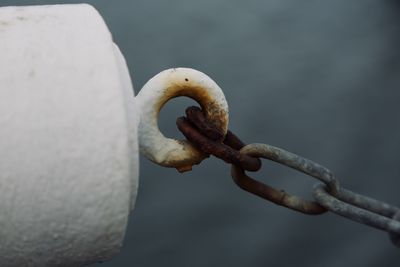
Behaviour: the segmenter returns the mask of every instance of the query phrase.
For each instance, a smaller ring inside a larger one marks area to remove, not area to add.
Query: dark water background
[[[393,0],[338,1],[176,0],[98,0],[88,2],[95,6],[104,17],[128,62],[136,92],[151,77],[163,69],[181,66],[199,69],[215,79],[223,89],[230,105],[230,128],[236,132],[247,142],[264,142],[281,147],[315,160],[331,168],[348,188],[400,206],[400,123],[400,2]],[[112,261],[95,266],[299,266],[400,266],[400,250],[390,243],[385,233],[330,214],[315,217],[303,215],[268,203],[237,188],[230,179],[228,166],[212,157],[189,173],[182,175],[173,170],[159,167],[142,158],[139,194],[135,211],[131,217],[124,247],[120,255]],[[273,185],[309,198],[312,185],[315,181],[310,178],[265,161],[263,170],[256,177]],[[168,104],[161,114],[160,127],[167,136],[181,136],[175,128],[175,118],[182,115],[185,107],[194,102],[179,98]],[[80,1],[3,1],[0,5],[75,3]]]

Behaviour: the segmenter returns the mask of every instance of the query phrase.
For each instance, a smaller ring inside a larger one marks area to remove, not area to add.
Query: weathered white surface
[[[228,128],[229,115],[227,102],[221,89],[212,79],[202,72],[188,68],[172,68],[164,71],[156,75],[145,84],[136,97],[136,101],[138,105],[140,114],[139,133],[139,142],[141,152],[148,158],[156,163],[166,167],[174,167],[181,171],[190,170],[193,164],[197,164],[203,160],[205,156],[186,140],[177,140],[170,138],[166,138],[160,131],[158,127],[158,114],[165,103],[172,98],[180,96],[184,96],[191,97],[199,103],[204,111],[208,121],[211,121],[226,133]]]
[[[138,159],[136,125],[136,114],[133,99],[133,91],[124,59],[112,41],[109,31],[98,13],[89,5],[66,5],[58,6],[18,7],[0,8],[0,267],[42,266],[77,266],[109,259],[117,253],[122,243],[130,210],[134,203],[138,181]]]

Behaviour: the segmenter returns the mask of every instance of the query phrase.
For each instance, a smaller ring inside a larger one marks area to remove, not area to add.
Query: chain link
[[[224,137],[217,132],[212,130],[213,126],[207,123],[206,119],[201,111],[198,107],[190,107],[186,109],[186,114],[188,118],[183,117],[177,118],[177,124],[178,128],[192,144],[193,144],[201,151],[207,154],[212,154],[228,163],[236,165],[246,170],[253,171],[258,171],[261,167],[261,161],[258,159],[244,154],[235,148],[242,146],[242,142],[238,138],[234,138],[232,133],[230,131],[227,136],[232,138],[221,140]],[[201,132],[197,129],[204,129],[206,131]],[[230,141],[232,143],[232,147],[228,145]]]
[[[238,186],[251,193],[277,204],[306,214],[317,215],[329,211],[357,222],[388,232],[394,245],[400,247],[400,208],[353,192],[341,187],[339,182],[330,170],[317,163],[277,147],[265,144],[251,144],[247,146],[235,135],[229,130],[225,138],[208,123],[200,108],[196,107],[190,107],[186,109],[186,117],[181,117],[177,119],[178,128],[193,145],[206,154],[211,154],[232,164],[231,174],[233,179]],[[281,190],[276,189],[258,181],[246,175],[245,171],[258,171],[261,167],[261,162],[259,158],[264,158],[281,164],[311,176],[322,182],[315,185],[313,189],[314,201],[309,201]]]

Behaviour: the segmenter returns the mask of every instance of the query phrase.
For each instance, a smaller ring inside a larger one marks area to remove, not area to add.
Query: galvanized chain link
[[[201,110],[196,107],[189,107],[186,111],[186,117],[178,118],[177,123],[179,129],[191,143],[204,153],[213,155],[222,159],[226,162],[232,164],[232,178],[238,186],[247,191],[274,203],[303,213],[315,215],[330,211],[347,218],[388,232],[392,241],[396,246],[400,247],[400,208],[353,192],[341,187],[339,181],[330,170],[312,161],[282,149],[265,144],[251,144],[247,146],[229,130],[223,141],[221,134],[213,128],[212,124],[208,123]],[[314,201],[309,201],[274,188],[251,178],[245,174],[245,170],[256,171],[260,169],[261,165],[259,158],[263,158],[271,160],[304,173],[317,179],[322,182],[315,185],[313,191]]]

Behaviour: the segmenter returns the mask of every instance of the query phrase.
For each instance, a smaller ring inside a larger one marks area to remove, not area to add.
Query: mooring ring
[[[173,167],[181,171],[191,170],[192,165],[199,164],[206,156],[186,140],[178,140],[165,137],[160,131],[158,125],[158,115],[161,109],[170,99],[181,96],[187,96],[197,101],[200,105],[208,121],[212,122],[216,128],[220,130],[225,135],[228,129],[229,114],[227,101],[221,89],[210,77],[199,71],[188,68],[174,68],[163,71],[155,76],[146,83],[135,98],[136,103],[139,109],[140,119],[138,130],[140,151],[150,160],[164,167]]]

